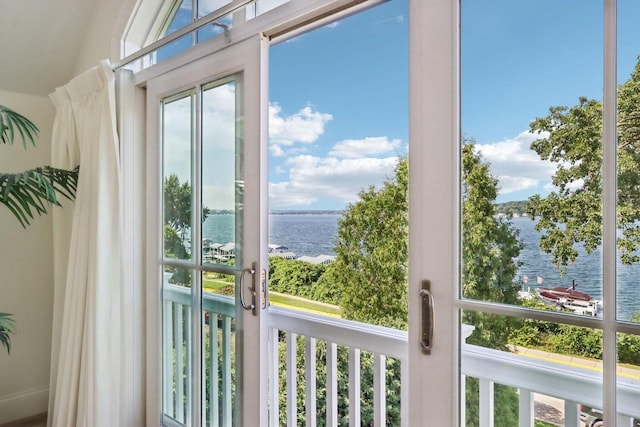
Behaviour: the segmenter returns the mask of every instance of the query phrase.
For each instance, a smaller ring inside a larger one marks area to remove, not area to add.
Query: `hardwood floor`
[[[46,413],[31,417],[21,420],[16,421],[6,424],[0,425],[0,427],[46,427],[47,421],[47,417]]]

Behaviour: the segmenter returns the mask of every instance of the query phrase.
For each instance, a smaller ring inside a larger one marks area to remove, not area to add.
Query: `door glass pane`
[[[271,303],[305,309],[329,315],[392,327],[406,328],[407,244],[407,164],[408,130],[407,1],[388,3],[309,32],[270,48],[269,159],[269,238]]]
[[[191,259],[192,248],[191,241],[193,196],[192,187],[192,141],[194,133],[193,96],[188,94],[173,100],[169,100],[163,103],[162,123],[163,159],[163,221],[164,249],[163,254],[165,258]]]
[[[162,353],[163,359],[163,413],[173,419],[190,426],[191,414],[192,385],[193,377],[192,351],[193,345],[192,320],[192,302],[191,285],[193,278],[192,271],[181,268],[165,267],[163,275],[163,303],[162,307],[163,323]]]
[[[328,315],[344,329],[361,330],[362,349],[350,342],[340,332],[329,338],[283,329],[277,344],[279,409],[272,421],[277,425],[316,425],[325,421],[330,409],[328,391],[335,385],[338,424],[354,423],[358,416],[363,425],[373,425],[379,415],[389,425],[401,425],[401,366],[398,357],[389,353],[375,354],[363,346],[366,339],[379,342],[383,330],[360,324],[355,328],[351,321],[407,330],[408,188],[408,1],[391,1],[270,47],[269,56],[269,300],[272,307],[292,308],[322,324]],[[382,415],[373,410],[375,393],[382,393]],[[304,398],[307,393],[316,394],[313,408],[305,407]],[[283,1],[262,1],[257,6],[278,4]],[[291,389],[297,390],[297,401],[290,401]],[[384,329],[390,336],[397,331]]]
[[[203,425],[213,426],[222,425],[232,425],[237,371],[235,299],[237,276],[219,268],[240,265],[242,230],[243,181],[241,176],[242,146],[242,130],[239,116],[238,89],[237,78],[229,78],[203,86],[202,95],[201,171],[202,227],[201,257],[205,270],[202,274],[203,337],[202,358],[203,386]]]
[[[617,371],[618,391],[617,397],[618,425],[640,425],[640,410],[637,404],[640,399],[640,290],[637,285],[637,278],[640,273],[640,208],[640,157],[638,153],[640,132],[640,48],[637,42],[640,32],[636,23],[640,15],[640,3],[629,0],[619,0],[617,7],[618,12],[617,55],[617,76],[618,90],[617,107],[618,139],[617,150],[618,184],[617,216],[618,242],[617,297],[617,318],[622,321],[633,322],[636,327],[629,333],[617,333],[617,353],[618,367]]]
[[[497,426],[536,425],[559,425],[570,426],[579,425],[580,412],[589,413],[592,408],[602,408],[599,384],[602,380],[602,331],[553,322],[518,318],[467,310],[463,311],[463,322],[483,325],[474,329],[464,326],[461,334],[467,344],[462,347],[462,386],[465,391],[465,401],[464,412],[467,426],[487,425],[488,419],[492,417]]]
[[[640,67],[639,62],[640,48],[637,42],[640,32],[635,22],[640,16],[640,6],[636,1],[622,0],[618,2],[618,60],[617,64],[618,76],[618,151],[617,155],[618,175],[618,227],[619,231],[618,242],[619,254],[617,292],[617,316],[620,320],[640,322],[640,290],[637,285],[637,278],[640,271],[640,158],[639,150],[640,144]]]
[[[203,414],[203,425],[210,426],[221,426],[232,425],[235,400],[236,362],[236,330],[234,296],[234,276],[211,273],[203,273],[202,326],[202,333],[203,399],[204,403]],[[215,288],[214,292],[210,292],[209,284],[213,284]]]
[[[513,2],[505,0],[478,1],[463,1],[461,39],[463,149],[462,154],[463,297],[518,305],[522,304],[518,291],[531,291],[536,298],[562,307],[565,311],[597,316],[602,295],[601,219],[602,215],[601,201],[602,33],[602,1],[584,1],[578,9],[571,1],[543,1]]]
[[[237,243],[241,236],[242,182],[239,175],[239,164],[241,157],[235,153],[240,147],[241,136],[236,118],[236,83],[234,79],[223,83],[216,83],[202,91],[202,201],[203,207],[202,244],[202,258],[204,263],[235,265],[238,250]]]
[[[474,301],[484,301],[547,311],[568,316],[602,317],[602,222],[602,157],[603,1],[595,0],[580,2],[548,0],[537,1],[463,0],[461,4],[461,211],[461,298]],[[498,425],[531,425],[534,419],[556,424],[551,412],[562,418],[560,425],[578,425],[581,406],[603,406],[598,392],[602,378],[602,330],[488,313],[477,310],[462,311],[463,332],[462,358],[466,399],[464,410],[467,426],[482,425],[492,417]],[[547,414],[532,408],[548,404]]]

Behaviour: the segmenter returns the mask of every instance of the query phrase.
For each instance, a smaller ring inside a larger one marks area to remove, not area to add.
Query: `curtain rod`
[[[230,3],[176,31],[144,47],[132,54],[127,56],[116,63],[112,64],[112,69],[115,71],[145,56],[150,53],[159,49],[179,38],[212,23],[224,16],[237,10],[256,0],[237,0]]]

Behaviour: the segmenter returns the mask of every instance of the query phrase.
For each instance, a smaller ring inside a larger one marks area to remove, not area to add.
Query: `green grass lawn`
[[[297,309],[309,312],[335,317],[341,317],[341,311],[340,307],[333,305],[322,303],[307,299],[274,292],[269,292],[269,300],[273,305]]]
[[[298,309],[304,311],[338,318],[341,317],[341,310],[338,306],[322,303],[304,298],[275,292],[269,292],[269,299],[272,305]],[[217,291],[226,286],[232,285],[231,283],[218,279],[203,279],[203,285],[204,289],[212,291]]]

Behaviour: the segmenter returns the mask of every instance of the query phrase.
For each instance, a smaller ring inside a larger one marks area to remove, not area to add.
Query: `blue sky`
[[[603,47],[603,4],[596,0],[547,0],[525,1],[502,0],[466,1],[462,5],[462,135],[475,139],[479,151],[492,166],[492,171],[499,179],[501,190],[497,201],[522,200],[536,193],[546,195],[552,188],[549,181],[556,166],[542,161],[528,148],[536,136],[528,132],[532,119],[546,115],[550,106],[574,106],[580,96],[602,99]],[[407,144],[407,56],[406,43],[408,19],[406,1],[395,0],[365,13],[339,22],[337,26],[321,29],[288,43],[271,48],[271,99],[281,109],[280,115],[294,115],[305,107],[314,113],[329,115],[315,141],[302,144],[293,143],[288,151],[271,156],[271,199],[273,208],[341,208],[346,200],[324,188],[321,182],[341,182],[343,188],[353,193],[367,185],[344,170],[331,174],[323,170],[322,165],[340,165],[330,154],[333,145],[347,139],[383,138],[400,141],[395,150],[404,155]],[[636,20],[640,15],[638,2],[624,0],[619,3],[619,82],[627,80],[639,52]],[[359,162],[369,161],[382,166],[381,159],[394,154],[390,151],[364,157],[350,165],[356,169]],[[377,177],[369,177],[369,183],[379,185],[383,176],[376,170]],[[313,195],[309,191],[314,184],[317,191]],[[279,198],[280,191],[288,197]]]
[[[398,156],[406,154],[408,145],[408,21],[407,0],[393,0],[382,5],[270,47],[270,154],[269,159],[270,209],[341,209],[357,199],[357,193],[370,185],[378,186],[391,175]],[[549,181],[556,166],[542,161],[528,148],[536,136],[529,133],[529,122],[546,114],[550,106],[574,106],[580,96],[602,99],[603,41],[602,0],[463,0],[461,22],[462,135],[476,141],[478,150],[490,164],[501,188],[498,201],[522,200],[536,193],[546,195],[552,188]],[[637,20],[640,15],[640,3],[634,0],[619,0],[618,67],[620,83],[627,79],[640,53]]]
[[[379,186],[387,176],[391,176],[398,156],[406,154],[408,139],[408,43],[407,5],[405,1],[394,1],[274,46],[270,49],[270,209],[343,209],[346,203],[355,201],[358,191],[371,185]]]

